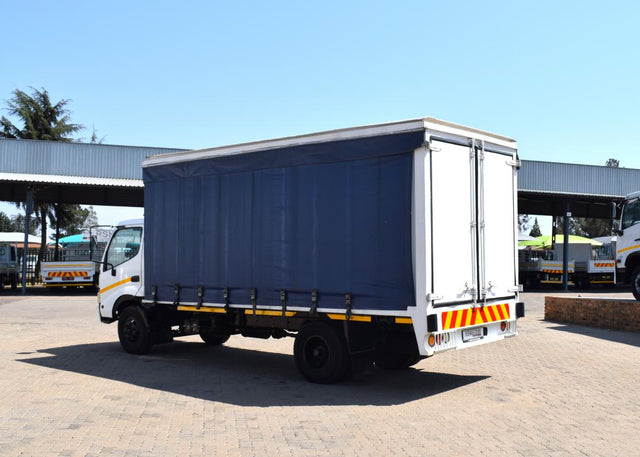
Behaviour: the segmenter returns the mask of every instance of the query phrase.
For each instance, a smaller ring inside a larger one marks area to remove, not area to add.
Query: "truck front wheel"
[[[631,276],[631,284],[632,292],[635,298],[635,299],[640,301],[640,267],[636,267],[633,271],[632,275]]]
[[[318,321],[308,323],[303,326],[296,337],[294,345],[294,356],[297,368],[307,380],[315,383],[326,384],[337,382],[345,377],[349,368],[349,354],[344,335],[335,327],[325,322]]]
[[[147,326],[145,317],[142,310],[137,306],[129,306],[124,309],[120,315],[118,323],[118,333],[120,342],[124,350],[129,353],[136,354],[146,354],[151,350],[152,342],[149,328]]]

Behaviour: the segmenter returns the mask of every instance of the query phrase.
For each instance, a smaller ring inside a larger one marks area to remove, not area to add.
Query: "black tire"
[[[224,334],[216,333],[212,331],[208,330],[200,330],[200,336],[203,341],[208,345],[215,346],[224,344],[225,342],[229,340],[230,336],[229,334]]]
[[[119,317],[118,326],[118,333],[120,342],[124,350],[129,353],[136,354],[147,354],[151,350],[152,344],[151,335],[143,311],[136,305],[127,307],[123,310]]]
[[[18,281],[17,275],[12,275],[11,280],[11,289],[15,291],[17,289]]]
[[[640,267],[636,267],[633,271],[630,280],[632,292],[636,300],[640,301]]]
[[[337,382],[345,378],[349,370],[350,361],[348,348],[344,336],[340,329],[326,322],[318,321],[308,323],[303,326],[296,337],[294,345],[294,358],[299,372],[310,382],[322,384],[328,384]]]
[[[395,337],[391,336],[384,341],[376,345],[374,355],[375,364],[382,369],[393,370],[406,369],[418,363],[421,359],[415,339],[414,335],[396,335]]]

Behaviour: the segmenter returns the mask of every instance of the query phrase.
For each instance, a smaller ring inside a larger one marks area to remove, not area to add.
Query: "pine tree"
[[[534,219],[534,223],[531,230],[529,234],[529,236],[536,237],[542,236],[542,235],[537,217]]]

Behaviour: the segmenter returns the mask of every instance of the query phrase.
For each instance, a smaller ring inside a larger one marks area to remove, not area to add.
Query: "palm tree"
[[[19,119],[22,125],[21,129],[4,116],[0,120],[0,137],[18,139],[29,139],[55,141],[72,142],[73,138],[70,135],[83,129],[82,125],[70,123],[70,113],[66,107],[69,101],[64,99],[52,104],[47,90],[43,88],[39,90],[32,88],[32,93],[28,94],[18,89],[13,92],[13,97],[7,101],[7,110],[10,115]],[[38,266],[43,257],[46,247],[47,217],[54,211],[52,203],[36,201],[34,210],[41,224],[41,243]]]

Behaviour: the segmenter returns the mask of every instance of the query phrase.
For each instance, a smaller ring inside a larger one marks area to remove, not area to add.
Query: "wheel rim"
[[[326,365],[329,358],[329,347],[325,340],[317,336],[307,339],[304,350],[305,358],[310,366],[316,369],[321,368]]]
[[[127,341],[133,342],[137,340],[139,335],[139,331],[138,324],[137,320],[133,318],[128,318],[125,322],[123,330],[124,336]]]

